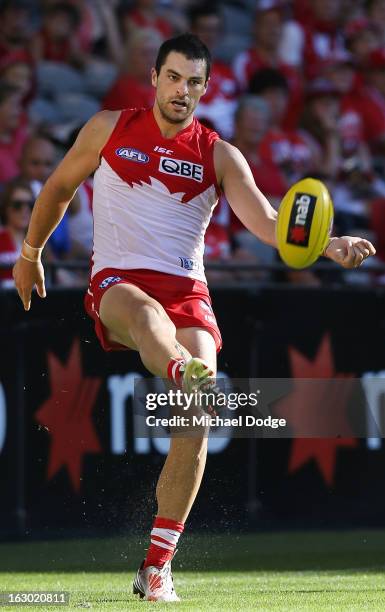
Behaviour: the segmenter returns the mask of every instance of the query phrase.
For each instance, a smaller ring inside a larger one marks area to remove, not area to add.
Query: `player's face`
[[[156,103],[163,118],[169,122],[176,124],[185,122],[191,116],[198,104],[201,97],[206,91],[207,87],[206,78],[206,63],[203,59],[191,60],[187,59],[184,55],[176,52],[170,52],[161,68],[159,75],[156,75],[155,69],[152,70],[152,83],[156,90]]]

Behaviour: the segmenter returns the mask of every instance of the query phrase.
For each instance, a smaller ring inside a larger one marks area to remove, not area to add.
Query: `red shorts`
[[[102,296],[112,286],[123,283],[135,285],[161,304],[177,328],[200,327],[211,333],[215,341],[217,352],[222,348],[222,338],[212,308],[211,298],[206,284],[200,281],[185,277],[145,269],[127,270],[122,270],[107,268],[100,271],[92,278],[84,300],[85,308],[88,315],[94,320],[96,333],[104,350],[127,350],[126,346],[108,340],[108,334],[99,317],[99,309]]]

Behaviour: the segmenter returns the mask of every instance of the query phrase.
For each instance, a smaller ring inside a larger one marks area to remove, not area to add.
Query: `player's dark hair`
[[[206,64],[206,82],[208,79],[210,74],[211,64],[211,56],[209,51],[205,44],[196,36],[190,33],[186,33],[164,41],[159,49],[155,64],[155,68],[157,75],[159,75],[161,68],[164,64],[170,52],[174,51],[183,55],[190,60],[197,60],[203,59]]]
[[[266,68],[257,71],[251,78],[249,85],[248,93],[258,95],[262,94],[269,89],[280,89],[288,92],[289,86],[286,77],[278,70]]]

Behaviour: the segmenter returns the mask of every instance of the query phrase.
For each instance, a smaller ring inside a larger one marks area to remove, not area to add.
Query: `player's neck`
[[[153,108],[153,112],[155,120],[158,126],[163,137],[167,139],[171,139],[175,137],[179,132],[183,130],[191,124],[193,120],[193,115],[191,115],[187,118],[185,122],[180,123],[176,124],[169,122],[163,117],[159,109],[155,103]]]

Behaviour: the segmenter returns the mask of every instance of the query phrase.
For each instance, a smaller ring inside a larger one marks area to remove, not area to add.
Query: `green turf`
[[[354,531],[350,532],[287,533],[215,536],[185,536],[173,564],[176,588],[183,601],[178,604],[167,605],[139,602],[131,593],[132,573],[141,557],[147,539],[124,538],[0,544],[0,590],[64,590],[70,593],[70,607],[33,606],[27,609],[40,610],[58,609],[69,610],[89,609],[106,610],[145,610],[150,609],[164,610],[176,605],[179,610],[213,611],[284,610],[328,610],[332,611],[385,610],[385,531]],[[26,611],[26,607],[18,606],[9,609]]]

